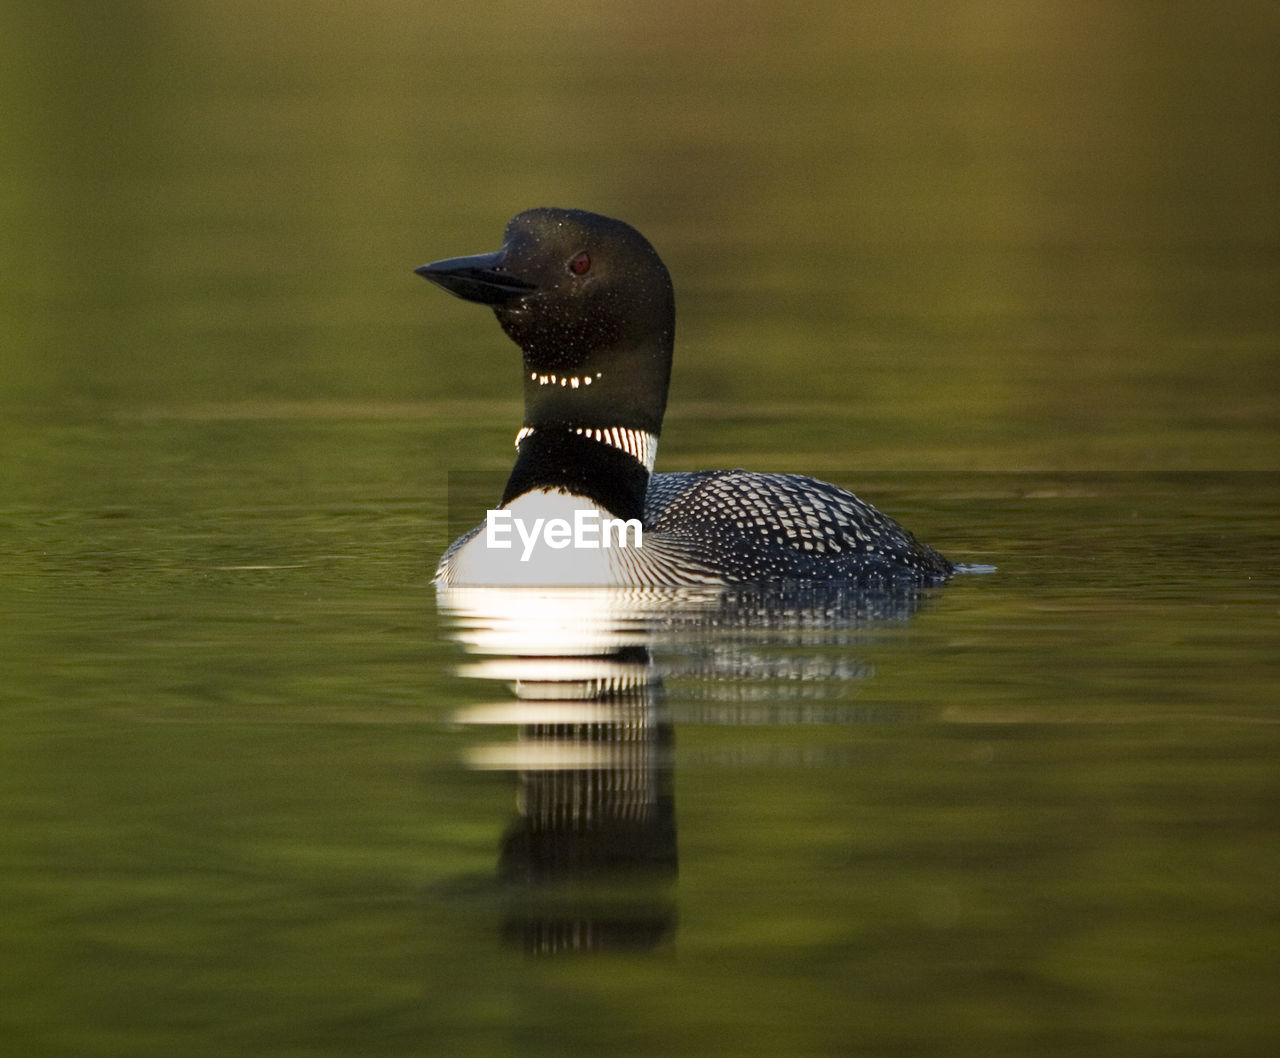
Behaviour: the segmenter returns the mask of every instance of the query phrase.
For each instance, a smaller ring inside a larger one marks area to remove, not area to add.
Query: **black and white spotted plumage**
[[[814,580],[901,579],[916,583],[941,582],[955,570],[950,562],[872,506],[839,487],[806,476],[733,470],[655,474],[650,480],[645,503],[646,543],[662,538],[683,546],[697,566],[714,570],[724,581],[760,583],[776,580]]]

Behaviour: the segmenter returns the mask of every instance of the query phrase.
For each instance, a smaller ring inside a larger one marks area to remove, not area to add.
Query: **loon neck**
[[[501,500],[503,507],[520,496],[537,489],[559,490],[589,499],[619,519],[643,519],[644,503],[658,437],[640,429],[617,427],[609,428],[581,427],[561,422],[523,427],[516,437],[517,459]]]
[[[670,378],[673,326],[669,323],[629,342],[612,344],[588,351],[523,347],[524,423],[529,425],[570,423],[595,428],[625,427],[657,436],[661,431]]]

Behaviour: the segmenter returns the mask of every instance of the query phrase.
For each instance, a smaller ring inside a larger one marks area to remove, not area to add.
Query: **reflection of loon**
[[[466,753],[472,768],[515,772],[519,813],[503,835],[497,873],[507,885],[505,936],[537,954],[650,948],[672,935],[677,915],[670,884],[677,870],[672,719],[663,685],[664,677],[675,679],[680,722],[760,727],[894,721],[904,711],[850,704],[842,687],[871,671],[848,655],[846,648],[867,643],[915,613],[921,591],[869,595],[847,585],[793,584],[771,588],[683,587],[626,590],[472,587],[441,588],[437,597],[448,635],[471,654],[459,675],[509,684],[515,699],[463,708],[454,717],[462,723],[515,728],[514,740],[484,740]],[[813,752],[790,737],[781,751],[813,760]]]
[[[500,874],[509,880],[528,881],[593,876],[619,869],[674,870],[676,859],[670,784],[671,724],[661,712],[660,684],[653,678],[648,650],[630,646],[598,659],[554,658],[562,673],[554,682],[545,666],[536,682],[519,686],[536,699],[513,707],[474,710],[461,718],[473,722],[515,722],[520,732],[519,748],[504,759],[502,752],[473,755],[474,763],[507,763],[519,768],[523,782],[519,801],[523,818],[504,843]],[[599,678],[601,662],[613,675]],[[582,662],[583,675],[574,675]]]
[[[462,710],[457,719],[467,723],[515,725],[517,742],[480,747],[469,755],[473,767],[516,771],[519,813],[503,836],[497,874],[510,886],[504,935],[534,954],[652,948],[671,934],[677,917],[669,885],[678,867],[671,756],[672,726],[663,706],[662,687],[646,647],[605,627],[603,617],[613,611],[605,597],[557,599],[540,591],[536,611],[519,612],[519,592],[504,588],[501,601],[483,594],[469,598],[442,593],[442,609],[478,623],[456,635],[474,649],[500,651],[513,645],[493,636],[495,621],[517,635],[519,654],[472,668],[470,675],[503,675],[511,680],[517,701]],[[501,613],[486,607],[499,601]]]
[[[519,723],[517,751],[502,762],[500,753],[487,756],[488,766],[508,764],[519,770],[518,814],[503,837],[498,869],[500,879],[517,887],[503,930],[509,940],[536,954],[652,947],[672,932],[676,914],[666,883],[676,875],[677,857],[671,754],[672,725],[661,713],[660,688],[650,685],[647,651],[625,648],[607,659],[615,670],[631,668],[636,682],[628,689],[625,678],[583,681],[601,692],[584,701],[574,696],[578,681],[564,681],[565,700],[541,698],[512,715],[510,708],[488,716],[483,709],[461,717],[471,721],[515,720]],[[606,888],[619,883],[626,887],[625,897]],[[546,681],[540,682],[540,694],[548,693]]]
[[[436,579],[445,584],[562,584],[641,585],[768,582],[786,579],[845,581],[874,587],[942,582],[956,570],[949,561],[869,505],[835,486],[796,475],[721,471],[651,475],[666,403],[674,336],[674,297],[667,269],[645,238],[622,222],[580,211],[535,208],[512,219],[499,252],[426,264],[417,272],[462,298],[491,306],[503,328],[523,351],[525,419],[517,438],[517,460],[500,503],[529,526],[561,518],[571,524],[576,512],[643,523],[643,546],[571,547],[547,539],[527,557],[519,547],[490,547],[481,527],[454,542],[441,560]]]

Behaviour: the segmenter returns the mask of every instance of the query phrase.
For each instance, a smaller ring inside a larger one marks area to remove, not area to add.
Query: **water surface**
[[[1275,475],[869,475],[863,490],[958,557],[999,560],[999,570],[892,604],[662,607],[584,652],[643,649],[645,770],[553,757],[554,775],[622,775],[604,788],[661,795],[660,839],[606,870],[535,870],[510,850],[534,804],[586,793],[548,794],[522,747],[553,695],[513,696],[503,655],[540,656],[527,631],[463,651],[456,618],[442,619],[428,579],[445,493],[400,478],[404,451],[438,442],[440,431],[413,420],[242,423],[216,471],[191,466],[163,497],[130,470],[216,449],[223,423],[116,424],[93,445],[100,477],[122,477],[90,506],[69,510],[36,493],[6,510],[6,556],[4,797],[7,1015],[14,1031],[56,1053],[167,1053],[199,1036],[203,1052],[418,1053],[444,1045],[454,1053],[591,1051],[609,1026],[627,1025],[623,1053],[840,1053],[851,1038],[872,1051],[909,1051],[958,1031],[972,1048],[1107,1049],[1120,1040],[1232,1038],[1244,1054],[1269,1035],[1275,893],[1277,532]],[[282,452],[317,432],[346,458],[319,464]],[[270,494],[236,466],[276,451]],[[575,637],[592,628],[587,611],[561,623]],[[552,611],[533,603],[535,628],[553,628]],[[66,436],[81,455],[94,430]]]

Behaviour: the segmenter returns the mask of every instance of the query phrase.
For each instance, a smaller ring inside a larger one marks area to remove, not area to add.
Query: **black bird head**
[[[522,348],[524,366],[525,426],[537,426],[552,422],[587,427],[630,427],[659,434],[667,396],[674,334],[674,295],[668,271],[649,241],[625,223],[585,211],[539,208],[520,213],[508,223],[501,249],[493,253],[443,260],[417,268],[417,273],[463,299],[490,306],[505,332]]]

